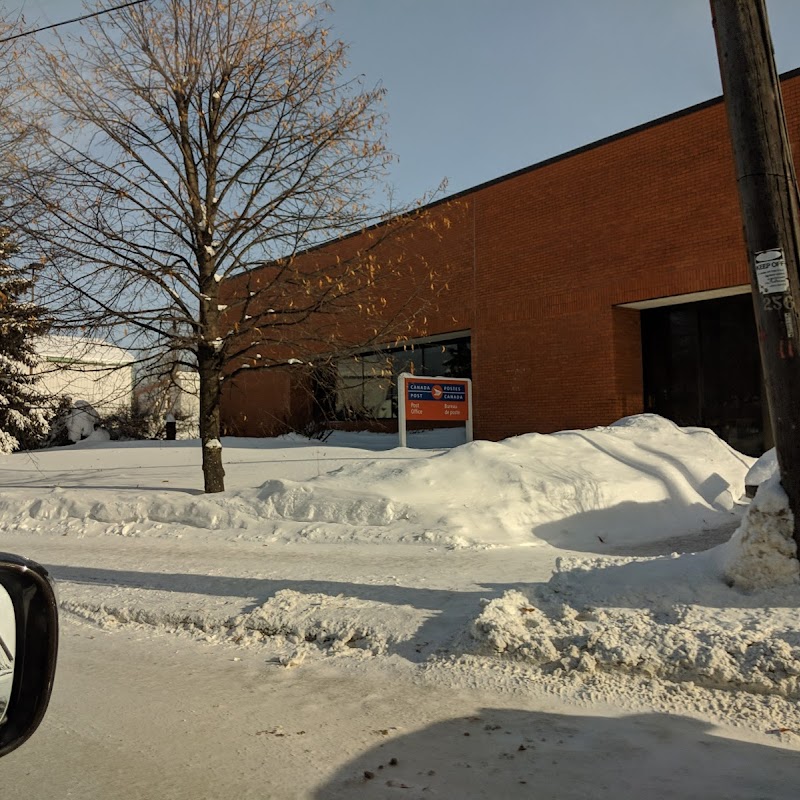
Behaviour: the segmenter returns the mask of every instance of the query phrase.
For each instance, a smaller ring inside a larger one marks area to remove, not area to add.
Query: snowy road
[[[27,745],[2,761],[3,784],[14,787],[14,795],[33,799],[77,797],[86,800],[176,800],[204,798],[410,798],[695,798],[795,798],[800,769],[798,753],[767,746],[768,741],[738,741],[700,721],[663,714],[621,715],[615,709],[582,709],[543,695],[509,695],[418,685],[390,668],[343,672],[323,663],[289,671],[246,654],[237,662],[234,648],[221,648],[149,633],[100,632],[81,623],[66,622],[57,689],[44,727]]]
[[[193,634],[214,641],[227,639],[226,621],[260,606],[281,591],[361,602],[363,614],[375,616],[367,621],[375,636],[394,636],[391,651],[418,662],[465,630],[483,598],[496,597],[516,585],[549,578],[556,552],[536,553],[529,549],[527,558],[512,550],[447,552],[444,565],[425,548],[387,545],[365,549],[339,545],[270,545],[227,541],[108,537],[76,541],[69,538],[4,534],[0,540],[4,549],[24,554],[48,566],[57,580],[61,606],[95,621],[113,625],[112,610],[120,616],[126,609],[152,613],[154,624],[173,631],[191,624]],[[406,638],[396,635],[407,630]]]
[[[185,798],[497,798],[795,798],[800,769],[798,752],[778,747],[774,736],[720,728],[682,715],[625,710],[618,705],[582,702],[500,675],[493,692],[455,676],[418,672],[423,660],[469,621],[481,596],[496,597],[509,587],[509,575],[548,577],[552,566],[548,558],[522,559],[518,550],[448,553],[447,568],[421,581],[432,558],[424,549],[403,547],[365,554],[343,546],[266,547],[249,543],[188,543],[166,539],[99,539],[83,541],[4,535],[3,547],[22,549],[50,566],[59,580],[61,602],[78,606],[101,600],[160,610],[202,608],[221,619],[242,612],[283,588],[386,599],[395,595],[398,609],[414,608],[428,616],[411,641],[380,658],[307,659],[294,669],[279,665],[269,644],[243,647],[221,637],[212,626],[203,642],[201,632],[105,622],[105,629],[65,614],[58,679],[51,710],[39,734],[1,764],[3,777],[21,797],[97,800],[181,800]],[[385,623],[403,629],[396,618]]]
[[[800,638],[795,631],[800,588],[791,552],[774,561],[795,582],[749,594],[725,581],[724,560],[747,549],[728,545],[692,555],[727,539],[745,511],[739,499],[749,461],[710,434],[646,416],[609,428],[431,451],[386,449],[386,436],[320,446],[294,439],[232,441],[226,448],[230,486],[224,495],[199,494],[198,447],[152,443],[101,444],[0,458],[0,550],[22,553],[49,566],[58,582],[64,634],[52,708],[34,739],[0,763],[4,783],[20,796],[45,799],[376,798],[794,798],[800,774]]]

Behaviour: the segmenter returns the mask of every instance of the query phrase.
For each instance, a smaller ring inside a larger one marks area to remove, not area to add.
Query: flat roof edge
[[[298,251],[295,255],[302,256],[352,238],[371,230],[375,230],[387,224],[392,220],[419,213],[466,197],[476,192],[582,154],[649,129],[695,113],[722,103],[724,96],[719,95],[709,99],[631,127],[540,161],[422,205],[386,218],[359,229],[308,247]],[[800,67],[779,74],[780,83],[800,76]],[[265,264],[247,271],[253,272],[270,264]]]
[[[468,188],[420,207],[420,211],[453,200],[502,182],[584,153],[646,130],[698,112],[721,103],[724,98],[722,94],[645,122],[572,149],[519,169]],[[780,83],[800,76],[800,67],[779,74]]]

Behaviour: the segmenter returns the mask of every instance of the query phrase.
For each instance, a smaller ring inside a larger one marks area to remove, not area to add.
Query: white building
[[[199,374],[192,371],[179,371],[172,374],[169,378],[163,377],[159,379],[138,384],[134,392],[137,406],[150,414],[161,423],[169,418],[176,420],[178,438],[197,438],[199,434]]]
[[[52,395],[69,396],[74,401],[85,400],[102,416],[124,408],[130,408],[133,390],[133,357],[125,350],[102,340],[58,335],[41,337],[37,342],[36,349],[41,361],[35,371],[39,378],[39,386]]]

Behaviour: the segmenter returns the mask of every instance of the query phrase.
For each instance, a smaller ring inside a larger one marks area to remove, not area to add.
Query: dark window
[[[337,419],[358,419],[397,418],[396,378],[403,372],[419,375],[471,378],[471,361],[470,338],[464,337],[440,342],[410,345],[362,354],[354,357],[340,360],[336,367],[336,391],[335,403],[331,403]]]
[[[410,346],[403,349],[396,349],[388,350],[387,353],[392,363],[393,376],[396,376],[403,372],[408,372],[412,374],[424,374],[423,357],[423,349],[418,346],[416,347]]]
[[[642,311],[641,316],[645,409],[666,417],[681,425],[709,427],[741,452],[759,456],[764,448],[764,423],[760,358],[751,295],[736,296]]]

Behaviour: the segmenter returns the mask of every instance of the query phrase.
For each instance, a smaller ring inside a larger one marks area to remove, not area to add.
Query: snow
[[[324,443],[293,435],[272,439],[224,439],[206,444],[222,446],[227,491],[203,496],[198,442],[82,442],[79,446],[0,457],[0,549],[25,553],[53,567],[67,630],[101,632],[119,644],[106,646],[121,653],[129,635],[203,644],[212,663],[246,661],[258,681],[277,681],[270,669],[302,675],[303,695],[319,695],[317,718],[322,725],[345,725],[337,685],[352,685],[350,703],[374,685],[398,688],[394,713],[407,720],[402,731],[380,722],[393,743],[430,723],[434,742],[444,721],[453,719],[492,749],[484,725],[494,724],[521,736],[511,753],[533,733],[503,713],[463,711],[466,696],[488,708],[553,708],[559,713],[622,720],[646,713],[672,721],[677,714],[719,731],[720,740],[759,742],[739,763],[763,775],[775,746],[796,750],[800,744],[800,638],[796,626],[800,584],[785,496],[775,480],[765,482],[752,504],[744,496],[745,479],[753,463],[703,428],[682,428],[650,414],[606,427],[465,444],[463,428],[409,434],[410,448],[398,448],[396,435],[335,432]],[[457,785],[472,742],[452,742],[452,761],[430,763],[437,780],[405,772],[359,789],[378,797],[390,778],[414,787],[437,786],[441,797]],[[595,761],[600,781],[615,786],[615,766],[648,730],[632,722],[627,734],[607,743],[605,764]],[[352,774],[338,755],[327,753],[342,768],[336,796],[353,796]],[[290,706],[282,705],[280,683],[268,695],[275,715],[295,723]],[[704,779],[695,771],[691,786],[675,776],[674,797],[691,796]],[[346,746],[356,765],[367,757],[352,739]],[[398,750],[422,764],[427,747]],[[428,716],[431,697],[442,711],[437,721]],[[467,719],[475,713],[486,721],[474,729]],[[575,754],[594,752],[587,739]]]
[[[76,362],[87,365],[120,365],[133,363],[134,358],[129,352],[102,339],[51,334],[36,339],[35,346],[37,353],[42,360],[63,363],[71,363]]]
[[[780,476],[776,473],[761,483],[754,499],[749,508],[745,519],[724,550],[724,571],[731,583],[743,589],[758,589],[800,582],[800,565],[797,559],[797,550],[793,535],[794,518],[788,503],[788,498],[780,483]]]
[[[85,400],[76,400],[73,406],[67,414],[65,421],[67,436],[71,442],[75,443],[92,436],[95,432],[95,426],[99,420],[99,416],[96,410]]]
[[[745,484],[749,486],[757,486],[778,473],[777,455],[775,448],[772,448],[764,453],[753,465],[748,472],[745,478]]]

